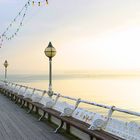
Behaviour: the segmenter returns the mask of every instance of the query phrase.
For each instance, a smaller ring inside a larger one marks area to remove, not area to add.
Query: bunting
[[[38,1],[34,1],[28,0],[26,4],[25,4],[21,10],[17,15],[12,21],[6,29],[0,36],[0,48],[2,47],[4,40],[12,40],[16,35],[17,37],[18,32],[19,32],[23,25],[23,22],[27,13],[28,9],[31,5],[31,2],[33,6],[38,5],[36,6],[41,6],[45,4],[48,5],[48,0]],[[13,29],[15,29],[15,31],[12,31],[12,34],[10,31],[13,26],[14,28],[16,23],[17,27]]]
[[[44,0],[42,1],[32,1],[32,6],[41,6],[45,4],[48,5],[48,0]]]

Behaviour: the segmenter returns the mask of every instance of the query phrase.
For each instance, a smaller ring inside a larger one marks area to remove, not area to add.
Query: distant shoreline
[[[140,78],[140,74],[84,74],[86,73],[82,74],[83,73],[77,74],[68,74],[64,73],[66,74],[54,74],[53,76],[53,80],[59,80],[74,79],[90,79],[88,80],[93,79],[93,80],[96,79],[122,79],[127,78],[125,79],[134,78]],[[10,74],[8,75],[8,79],[9,81],[22,82],[37,81],[42,81],[50,79],[49,78],[48,74]],[[0,79],[2,80],[4,79],[4,75],[0,75]]]

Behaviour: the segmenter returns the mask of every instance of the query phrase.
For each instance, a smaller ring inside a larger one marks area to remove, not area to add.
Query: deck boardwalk
[[[69,139],[59,134],[57,134],[53,133],[53,128],[52,128],[44,123],[42,122],[38,122],[36,118],[31,115],[27,114],[24,110],[20,108],[13,102],[6,98],[2,95],[0,93],[0,140],[67,140]]]

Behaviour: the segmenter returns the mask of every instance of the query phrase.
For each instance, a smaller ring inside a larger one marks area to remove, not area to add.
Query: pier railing
[[[132,122],[128,122],[113,118],[112,115],[114,111],[115,111],[132,115],[140,117],[140,113],[138,112],[131,111],[124,109],[118,108],[114,106],[110,106],[94,102],[90,102],[85,100],[74,98],[67,96],[62,95],[59,93],[53,93],[53,97],[55,97],[51,103],[51,100],[49,100],[48,105],[46,102],[46,105],[59,111],[60,111],[62,116],[71,116],[82,121],[87,123],[90,125],[89,129],[92,130],[101,130],[101,129],[115,135],[125,139],[132,140],[132,139],[139,140],[140,136],[140,125],[137,123],[133,121]],[[78,104],[83,103],[99,107],[104,108],[109,110],[107,115],[105,116],[98,114],[100,113],[96,113],[93,111],[89,111],[83,108],[80,108]],[[22,85],[20,84],[16,84],[11,82],[7,82],[6,85],[8,85],[12,86],[16,89],[17,86],[20,92],[20,87],[32,90],[32,97],[35,93],[35,91],[37,91],[41,93],[43,98],[45,94],[44,94],[45,92],[47,96],[47,91],[45,90],[40,89]],[[59,98],[70,99],[68,100],[75,101],[75,105],[74,106],[67,103],[63,103],[59,101]]]
[[[140,117],[140,113],[133,111],[128,110],[119,108],[114,106],[110,106],[102,104],[96,103],[97,102],[92,102],[85,100],[79,99],[79,104],[80,103],[83,103],[99,107],[107,109],[112,109],[113,111],[117,111],[122,113],[126,113],[127,114],[136,116]],[[46,90],[38,89],[39,88],[35,88],[28,86],[22,85],[15,83],[17,84],[10,82],[8,82],[14,85],[20,86],[30,89],[42,92],[46,91],[47,92]],[[54,96],[58,96],[58,94],[60,94],[59,97],[66,99],[73,100],[73,101],[77,101],[78,99],[76,98],[71,97],[62,95],[59,93],[58,93],[54,92],[53,95]]]

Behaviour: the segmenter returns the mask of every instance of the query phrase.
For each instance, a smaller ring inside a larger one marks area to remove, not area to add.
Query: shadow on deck
[[[33,116],[26,113],[26,111],[20,108],[13,102],[6,98],[2,95],[0,93],[0,140],[67,140],[69,139],[59,134],[52,133],[54,129],[42,122],[38,122],[38,120],[34,117]]]

